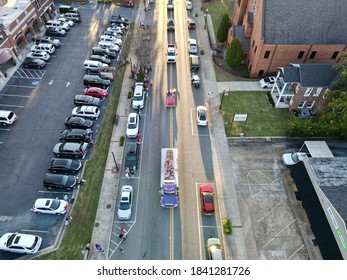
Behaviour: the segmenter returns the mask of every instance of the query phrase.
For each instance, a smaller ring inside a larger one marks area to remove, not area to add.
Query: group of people
[[[131,176],[133,178],[136,172],[136,166],[133,166],[133,168],[126,167],[125,170],[125,175],[127,179],[130,179]]]

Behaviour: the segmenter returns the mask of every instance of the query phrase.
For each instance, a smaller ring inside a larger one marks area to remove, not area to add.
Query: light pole
[[[219,110],[222,110],[222,107],[225,94],[226,95],[228,95],[228,91],[227,93],[225,89],[224,88],[222,95],[221,103],[219,107]]]
[[[205,24],[204,29],[208,28],[207,27],[207,21],[208,9],[206,9],[205,20]]]

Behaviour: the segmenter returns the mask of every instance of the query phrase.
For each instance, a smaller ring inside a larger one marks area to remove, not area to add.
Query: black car
[[[58,36],[62,37],[66,36],[66,31],[61,29],[55,28],[49,28],[51,27],[47,28],[46,33],[47,36]]]
[[[83,117],[79,117],[69,116],[65,121],[65,126],[68,128],[78,128],[85,129],[90,128],[92,127],[94,122],[88,119],[82,118]]]
[[[76,95],[74,99],[74,104],[78,106],[83,105],[89,105],[96,106],[100,107],[102,102],[100,98],[84,95]]]
[[[140,145],[139,145],[135,143],[130,143],[128,147],[127,153],[125,159],[125,167],[127,167],[131,170],[134,169],[136,170],[137,168],[140,151]]]
[[[32,58],[27,57],[23,62],[23,66],[26,68],[35,68],[40,69],[46,65],[46,62],[44,60]]]
[[[125,25],[125,26],[129,26],[130,24],[130,23],[128,19],[123,17],[120,15],[113,15],[112,17],[111,15],[110,24],[121,23]]]
[[[85,129],[87,130],[81,129],[68,129],[70,130],[65,130],[60,133],[59,139],[63,142],[85,142],[89,143],[93,142],[92,138],[93,132],[91,129]]]
[[[113,59],[111,58],[116,58],[117,56],[116,52],[112,51],[108,49],[106,49],[99,47],[93,47],[92,50],[92,54],[95,55],[100,55],[105,56],[105,54],[108,58]]]
[[[48,168],[48,171],[55,173],[68,174],[72,174],[77,173],[81,169],[83,165],[82,160],[71,159],[61,158],[52,158],[50,164]]]
[[[106,89],[110,86],[110,80],[103,79],[100,77],[96,75],[85,75],[83,78],[83,84],[87,87],[97,87],[101,88]]]
[[[53,151],[53,152],[56,157],[60,157],[75,158],[82,159],[86,156],[88,147],[88,143],[85,142],[81,143],[70,142],[66,142],[64,143],[58,143],[54,146]]]
[[[111,59],[109,58],[105,55],[91,55],[90,60],[102,62],[102,63],[110,65],[111,63]]]
[[[47,173],[44,180],[43,184],[46,188],[50,189],[55,188],[64,188],[68,190],[72,189],[78,185],[79,184],[79,180],[76,176],[59,174],[53,174]]]

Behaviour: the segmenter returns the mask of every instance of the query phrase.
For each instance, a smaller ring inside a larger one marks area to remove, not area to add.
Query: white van
[[[80,15],[76,13],[66,13],[64,14],[64,18],[65,18],[74,22],[80,22],[81,20]]]
[[[110,42],[100,41],[99,40],[98,46],[105,49],[105,48],[108,49],[115,51],[117,54],[120,50],[120,47],[117,45]]]
[[[0,124],[3,125],[9,125],[14,123],[14,122],[17,118],[16,114],[14,112],[5,110],[0,110]]]
[[[132,107],[135,109],[138,109],[140,105],[140,109],[142,109],[144,106],[144,98],[143,87],[143,83],[141,82],[139,82],[135,84],[134,92],[133,97]]]
[[[106,64],[104,64],[98,61],[89,60],[85,60],[83,65],[84,68],[88,73],[93,72],[97,72],[103,67],[108,67],[108,65]]]
[[[31,51],[45,51],[49,53],[49,54],[53,54],[55,52],[55,48],[53,44],[48,44],[50,43],[44,44],[46,43],[41,43],[37,45],[33,45],[31,48]]]
[[[64,23],[59,21],[53,20],[49,20],[48,22],[47,20],[46,27],[56,28],[60,28],[66,30],[64,31],[68,31],[70,27],[67,23]]]

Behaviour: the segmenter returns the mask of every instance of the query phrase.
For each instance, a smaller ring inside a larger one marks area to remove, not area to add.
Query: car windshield
[[[135,101],[139,101],[143,100],[143,96],[141,95],[135,95],[134,98]]]
[[[119,209],[122,210],[128,210],[130,207],[129,203],[127,202],[120,202]]]
[[[56,210],[60,207],[61,203],[60,200],[56,199],[53,199],[52,201],[51,208],[55,210]]]
[[[211,193],[205,192],[204,193],[204,199],[205,203],[213,203],[213,195]]]
[[[294,163],[298,163],[300,160],[297,154],[295,153],[294,152],[291,156]]]
[[[206,120],[206,116],[205,112],[201,111],[199,114],[200,121],[201,120]]]

